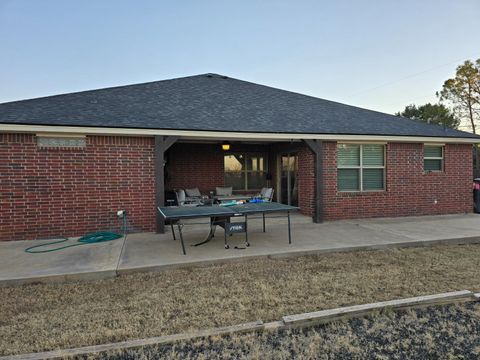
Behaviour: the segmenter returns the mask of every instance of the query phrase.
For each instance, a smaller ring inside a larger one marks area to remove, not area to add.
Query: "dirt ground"
[[[14,354],[90,345],[163,335],[259,320],[268,321],[279,320],[283,315],[307,312],[336,307],[465,289],[480,291],[480,245],[457,245],[331,254],[282,259],[262,259],[198,268],[129,275],[107,280],[80,283],[27,285],[22,287],[0,289],[0,355]]]
[[[260,359],[264,360],[277,359],[398,359],[452,359],[478,359],[480,355],[480,302],[461,305],[454,305],[385,313],[370,317],[353,319],[304,329],[218,337],[159,347],[153,347],[127,351],[123,353],[103,354],[94,358],[104,360],[165,359]]]

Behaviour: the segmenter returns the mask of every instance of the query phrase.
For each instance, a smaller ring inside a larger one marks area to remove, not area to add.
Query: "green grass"
[[[480,245],[438,246],[433,247],[331,254],[283,259],[262,259],[183,270],[172,270],[155,273],[134,274],[113,279],[93,282],[58,284],[42,284],[0,289],[0,354],[5,355],[81,346],[163,335],[259,320],[268,321],[279,320],[281,316],[343,306],[464,289],[480,291]]]

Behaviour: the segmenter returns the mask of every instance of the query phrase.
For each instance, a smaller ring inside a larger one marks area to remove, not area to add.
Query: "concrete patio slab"
[[[398,246],[424,246],[444,242],[480,242],[480,217],[474,214],[427,217],[376,219],[328,222],[321,224],[315,224],[297,217],[292,222],[293,243],[289,245],[286,236],[286,228],[281,219],[267,219],[267,233],[262,232],[261,221],[249,223],[251,247],[239,250],[234,249],[235,245],[243,248],[244,236],[236,235],[230,238],[231,249],[227,250],[223,249],[223,238],[222,233],[207,244],[197,247],[190,246],[207,236],[208,226],[191,225],[184,228],[187,255],[182,255],[180,242],[172,240],[171,234],[135,234],[128,237],[123,255],[119,264],[118,273],[125,273],[140,271],[153,271],[167,268],[209,264],[258,257],[280,257],[340,251],[349,251],[367,249],[379,249]]]
[[[0,286],[18,285],[35,282],[48,282],[74,280],[94,280],[116,276],[116,271],[124,241],[124,237],[113,241],[95,244],[76,246],[53,252],[31,254],[24,251],[28,247],[52,241],[37,240],[29,241],[22,241],[0,242]],[[65,243],[50,246],[45,249],[76,243],[77,237]]]
[[[333,252],[389,248],[393,247],[424,246],[441,243],[465,243],[480,242],[480,215],[474,214],[336,221],[319,224],[313,224],[310,218],[295,214],[292,218],[292,244],[288,244],[286,218],[267,218],[267,231],[263,234],[261,219],[249,219],[249,240],[252,246],[245,248],[244,243],[244,234],[239,234],[229,237],[230,249],[226,250],[223,245],[223,230],[219,228],[216,236],[209,243],[196,247],[190,246],[206,238],[209,229],[207,220],[200,225],[198,220],[184,227],[184,237],[186,245],[187,255],[182,254],[180,240],[173,241],[170,230],[165,234],[143,233],[129,234],[126,240],[120,239],[111,242],[74,247],[56,252],[43,254],[25,254],[24,249],[41,241],[21,241],[0,243],[0,286],[11,286],[31,282],[99,279],[139,271],[156,271],[170,268],[198,266],[214,263],[237,261],[258,257],[282,257]]]
[[[390,234],[394,234],[416,240],[426,241],[462,237],[462,238],[479,236],[480,218],[478,214],[466,214],[464,215],[425,216],[423,217],[401,218],[394,218],[370,219],[355,221],[348,221],[365,228]]]

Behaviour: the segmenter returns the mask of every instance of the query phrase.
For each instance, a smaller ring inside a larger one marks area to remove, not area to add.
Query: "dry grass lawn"
[[[0,289],[0,355],[14,354],[88,345],[169,334],[198,329],[235,324],[260,319],[267,321],[277,320],[284,315],[349,305],[464,289],[480,291],[480,245],[466,245],[328,254],[284,259],[262,259],[183,270],[171,270],[157,273],[135,274],[108,280],[81,283],[32,285]]]

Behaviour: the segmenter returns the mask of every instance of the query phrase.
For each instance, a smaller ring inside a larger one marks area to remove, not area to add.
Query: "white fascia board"
[[[372,141],[387,142],[452,143],[470,143],[468,144],[480,143],[480,138],[441,137],[408,136],[374,135],[355,135],[333,134],[313,134],[291,133],[260,133],[238,132],[193,131],[187,130],[168,130],[146,129],[122,128],[93,127],[59,126],[37,125],[4,124],[0,124],[0,132],[38,133],[59,134],[70,134],[120,136],[154,136],[158,135],[169,136],[178,136],[185,140],[192,139],[247,140],[257,140],[261,141],[276,140],[290,141],[291,140],[314,139],[330,141]]]

